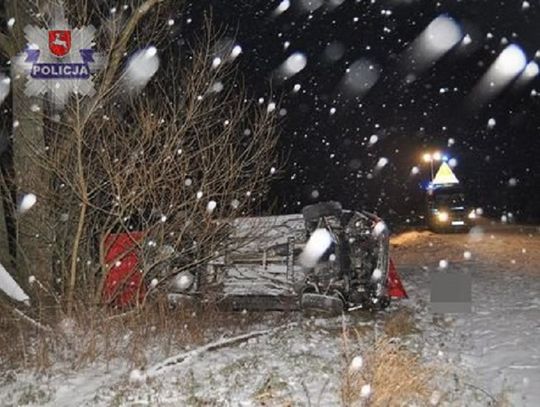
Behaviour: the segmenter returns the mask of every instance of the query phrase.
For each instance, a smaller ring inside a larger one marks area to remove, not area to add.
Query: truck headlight
[[[187,271],[183,271],[175,276],[172,282],[172,287],[173,291],[178,292],[184,292],[189,290],[193,285],[195,281],[194,275]]]
[[[436,216],[437,216],[437,220],[440,222],[446,222],[449,220],[449,216],[448,212],[442,211],[440,212],[438,212]]]
[[[473,211],[472,209],[468,215],[468,218],[471,219],[476,219],[477,217],[476,211],[473,208]]]

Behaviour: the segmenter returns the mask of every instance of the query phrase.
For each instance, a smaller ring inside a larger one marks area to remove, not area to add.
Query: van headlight
[[[449,216],[448,212],[443,211],[439,211],[436,216],[438,221],[443,223],[448,221],[449,220]]]
[[[189,290],[194,284],[195,280],[195,276],[188,271],[184,271],[177,274],[173,279],[172,283],[172,287],[171,287],[174,292],[185,292]]]

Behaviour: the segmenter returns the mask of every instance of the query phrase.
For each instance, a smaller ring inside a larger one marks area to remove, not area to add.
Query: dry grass
[[[262,406],[271,406],[290,407],[294,406],[294,402],[290,398],[288,394],[289,388],[287,381],[272,374],[264,382],[254,395],[254,399]]]
[[[389,337],[402,337],[413,334],[419,332],[415,324],[413,313],[411,310],[405,309],[401,309],[393,314],[390,314],[386,320],[383,328],[385,333]]]
[[[352,356],[346,354],[346,368],[342,376],[341,395],[342,404],[346,406],[369,406],[374,407],[385,406],[399,406],[414,402],[424,405],[429,405],[429,398],[432,393],[430,382],[434,372],[432,368],[428,367],[421,362],[417,356],[386,337],[383,337],[375,342],[372,349],[363,357],[363,366],[359,369],[351,369]],[[369,395],[364,397],[360,394],[362,387],[369,384],[372,390]],[[345,336],[344,341],[347,350],[347,340]]]
[[[507,390],[503,389],[500,393],[496,395],[491,406],[496,407],[512,407],[512,404],[509,399],[509,395]]]
[[[81,302],[76,307],[72,317],[68,319],[58,309],[54,310],[56,317],[53,321],[48,321],[52,329],[48,331],[41,330],[8,312],[8,308],[1,307],[2,315],[0,319],[0,369],[5,371],[22,368],[46,372],[56,364],[75,369],[83,368],[95,362],[109,363],[117,359],[128,360],[133,367],[144,368],[149,362],[149,355],[167,357],[181,349],[197,346],[215,339],[225,332],[233,334],[247,330],[254,324],[260,322],[262,315],[254,313],[220,312],[215,305],[177,308],[171,308],[166,298],[160,298],[150,303],[142,310],[129,310],[122,313],[114,312],[111,309],[87,305]],[[52,310],[48,309],[46,313],[50,318]]]

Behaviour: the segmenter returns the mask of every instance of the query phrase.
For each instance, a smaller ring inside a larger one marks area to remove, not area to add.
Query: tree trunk
[[[6,220],[8,215],[6,205],[6,199],[4,199],[4,194],[8,193],[3,187],[3,185],[0,185],[0,263],[5,265],[9,268],[11,264],[12,257],[9,250],[9,237]]]
[[[50,284],[52,275],[52,263],[50,231],[50,219],[48,219],[47,201],[50,185],[50,175],[38,163],[41,154],[46,154],[44,137],[42,113],[43,103],[38,100],[33,100],[24,94],[25,76],[18,77],[12,70],[12,79],[13,117],[18,123],[13,132],[13,157],[15,181],[18,199],[31,192],[37,196],[37,203],[28,211],[23,214],[18,214],[16,221],[16,238],[17,250],[16,257],[17,273],[20,278],[25,278],[33,274],[44,283]]]
[[[45,147],[43,123],[43,104],[41,100],[29,98],[24,93],[26,78],[25,74],[17,71],[14,61],[14,57],[23,50],[26,43],[23,30],[26,25],[34,23],[28,2],[19,0],[6,0],[5,5],[7,16],[15,18],[16,23],[10,31],[9,43],[2,46],[3,50],[12,59],[11,70],[12,111],[14,124],[13,133],[13,168],[17,195],[19,199],[27,193],[34,193],[37,197],[37,203],[26,213],[16,215],[16,274],[19,281],[25,281],[29,275],[34,275],[44,283],[50,284],[52,275],[52,258],[50,246],[50,231],[46,198],[49,194],[50,182],[50,175],[38,164],[39,156],[46,153]]]

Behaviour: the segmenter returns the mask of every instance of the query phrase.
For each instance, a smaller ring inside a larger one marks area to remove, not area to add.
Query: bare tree
[[[44,142],[41,119],[39,111],[43,106],[39,99],[26,97],[24,93],[24,86],[25,78],[14,70],[13,58],[25,47],[25,41],[23,29],[28,24],[37,23],[39,19],[35,12],[38,2],[32,3],[24,1],[7,0],[4,5],[5,21],[12,21],[8,32],[0,34],[0,52],[11,61],[11,73],[13,128],[12,147],[14,184],[16,189],[15,194],[20,196],[30,192],[40,195],[48,183],[47,174],[40,171],[34,164],[29,148],[30,144],[43,152]],[[23,217],[19,217],[16,222],[16,263],[19,279],[26,277],[32,272],[44,278],[50,274],[51,262],[46,242],[46,229],[41,227],[47,217],[46,207],[40,203],[32,212]],[[3,187],[4,204],[9,201],[8,190]],[[1,259],[7,264],[12,263],[7,259]],[[8,242],[8,237],[4,236],[2,240]]]
[[[160,70],[146,87],[135,92],[129,88],[128,74],[120,68],[127,54],[154,44],[166,43],[166,34],[163,30],[163,10],[156,0],[147,0],[134,7],[129,15],[104,15],[98,6],[90,13],[86,7],[71,10],[77,22],[99,21],[98,46],[108,51],[108,65],[99,76],[96,94],[92,98],[73,97],[61,114],[45,109],[38,110],[44,131],[43,144],[30,141],[25,146],[39,174],[47,174],[46,188],[39,191],[38,201],[46,208],[49,217],[39,224],[54,263],[54,274],[69,314],[77,293],[99,303],[107,273],[114,264],[107,264],[108,237],[116,233],[142,232],[143,240],[133,239],[134,247],[142,256],[141,271],[145,278],[166,281],[172,273],[197,267],[216,255],[228,231],[225,219],[251,211],[264,195],[268,187],[271,167],[276,164],[276,116],[249,98],[236,71],[232,43],[222,41],[221,33],[213,30],[210,20],[206,21],[201,35],[184,58],[174,55],[162,57]]]

